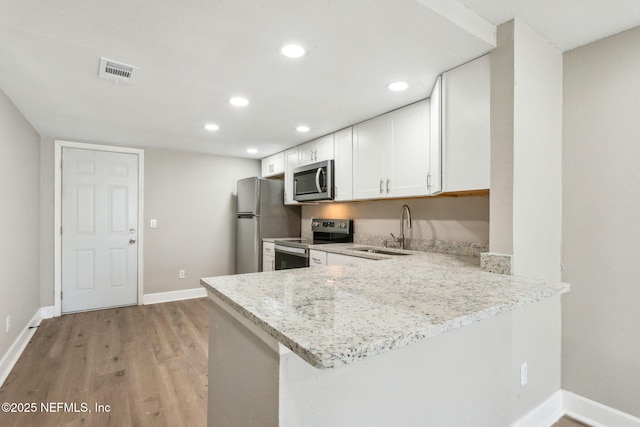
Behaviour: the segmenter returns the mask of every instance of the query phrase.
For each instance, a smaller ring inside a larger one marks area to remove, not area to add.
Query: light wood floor
[[[43,321],[18,362],[0,390],[0,402],[34,403],[38,405],[38,412],[15,414],[0,412],[0,427],[42,426],[185,426],[194,427],[206,425],[207,398],[207,369],[209,302],[205,297],[201,299],[73,314]],[[82,410],[81,404],[85,402],[92,413],[72,412],[42,412],[40,403],[76,403],[78,412]],[[552,427],[585,427],[581,423],[564,416]],[[110,412],[95,413],[95,404],[110,405]]]
[[[114,309],[67,315],[57,318],[44,320],[0,390],[0,402],[37,403],[38,412],[16,414],[0,412],[0,426],[170,426],[205,426],[207,406],[207,366],[209,303],[206,298],[194,300]],[[82,411],[82,402],[93,412],[41,412],[40,402],[76,403],[78,411]],[[110,412],[95,413],[95,404],[110,405]]]

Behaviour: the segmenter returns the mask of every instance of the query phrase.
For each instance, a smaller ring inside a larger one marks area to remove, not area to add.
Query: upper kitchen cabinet
[[[449,192],[490,189],[490,56],[486,55],[475,60],[444,73],[442,77],[442,166],[443,192]]]
[[[293,199],[293,170],[298,166],[299,158],[299,154],[298,147],[287,150],[284,153],[285,170],[284,187],[284,204],[298,204],[298,202]]]
[[[384,197],[384,177],[386,173],[385,167],[386,163],[386,119],[384,115],[366,121],[353,126],[353,199],[371,199]]]
[[[330,160],[334,158],[334,134],[330,134],[325,136],[298,146],[299,157],[299,161],[298,165],[301,166],[325,160]]]
[[[265,178],[284,174],[285,170],[285,152],[281,152],[262,159],[262,177]]]
[[[390,197],[405,197],[431,194],[428,187],[430,168],[430,112],[429,100],[425,100],[361,123],[353,127],[353,199],[372,199]]]
[[[353,199],[352,183],[353,135],[353,128],[349,127],[335,133],[334,140],[335,153],[334,160],[334,193],[336,201],[348,201]]]

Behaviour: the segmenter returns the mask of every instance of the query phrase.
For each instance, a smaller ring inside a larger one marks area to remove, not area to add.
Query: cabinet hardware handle
[[[383,179],[380,179],[379,188],[380,194],[384,193],[383,192]]]
[[[432,174],[428,173],[427,178],[427,189],[430,190],[431,188],[431,175]]]
[[[386,184],[386,192],[389,193],[390,191],[390,179],[387,179]]]

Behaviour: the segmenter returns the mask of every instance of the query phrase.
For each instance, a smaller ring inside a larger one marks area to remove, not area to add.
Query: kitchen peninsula
[[[482,272],[477,258],[434,253],[405,251],[409,256],[383,256],[365,253],[361,256],[379,259],[368,263],[207,278],[201,280],[212,302],[209,361],[209,425],[299,426],[476,425],[508,426],[560,389],[560,296],[570,288],[567,284]],[[323,251],[354,255],[353,244],[322,245]],[[528,379],[520,377],[523,364],[529,369]]]

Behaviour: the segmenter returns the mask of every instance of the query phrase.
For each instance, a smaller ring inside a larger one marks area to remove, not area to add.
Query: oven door
[[[281,270],[297,268],[309,267],[309,253],[308,249],[295,247],[284,246],[276,244],[275,247],[275,270]]]
[[[333,161],[329,160],[299,167],[294,170],[293,184],[294,188],[294,200],[299,201],[308,201],[329,200],[333,200]]]

